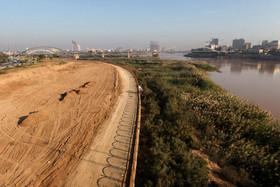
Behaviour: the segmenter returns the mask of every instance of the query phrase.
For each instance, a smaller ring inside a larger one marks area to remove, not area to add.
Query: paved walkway
[[[122,81],[122,92],[119,97],[112,116],[99,128],[95,138],[94,137],[93,143],[90,147],[86,156],[82,160],[75,172],[71,173],[68,178],[68,182],[66,186],[120,186],[124,185],[128,164],[132,142],[133,134],[137,112],[138,99],[136,81],[130,73],[122,68],[116,67],[117,68]]]

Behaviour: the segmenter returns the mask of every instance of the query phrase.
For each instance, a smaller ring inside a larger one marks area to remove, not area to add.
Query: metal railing
[[[135,183],[136,174],[137,162],[138,153],[139,145],[140,132],[141,112],[141,97],[139,85],[139,82],[135,74],[130,68],[123,66],[119,64],[112,63],[106,62],[106,63],[118,66],[130,72],[133,76],[136,82],[137,89],[138,95],[138,102],[137,113],[135,122],[135,127],[133,139],[131,148],[131,152],[128,166],[124,184],[125,186],[134,187]]]

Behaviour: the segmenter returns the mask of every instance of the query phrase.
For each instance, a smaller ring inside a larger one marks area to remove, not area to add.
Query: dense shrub
[[[279,144],[280,146],[280,133],[279,124],[273,121],[272,117],[269,112],[265,111],[258,106],[253,104],[249,104],[243,101],[239,98],[233,95],[220,91],[215,92],[211,91],[200,91],[196,92],[188,93],[186,100],[191,109],[195,111],[198,128],[202,130],[204,137],[203,135],[204,144],[209,153],[222,156],[227,162],[227,163],[236,167],[245,169],[247,172],[251,173],[251,177],[258,183],[271,186],[279,183],[280,165],[278,161],[280,157]]]
[[[138,172],[137,183],[143,185],[143,183],[149,186],[204,186],[208,183],[206,163],[200,158],[193,156],[189,151],[190,149],[197,148],[195,142],[192,138],[192,127],[190,124],[192,116],[184,111],[181,107],[179,93],[173,88],[167,88],[165,83],[157,77],[148,77],[140,82],[144,83],[143,87],[145,91],[142,96],[142,104],[146,110],[143,111],[142,124],[141,143],[139,162]]]

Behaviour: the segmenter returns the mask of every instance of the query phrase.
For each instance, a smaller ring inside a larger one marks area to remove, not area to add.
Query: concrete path
[[[113,113],[98,130],[95,138],[86,155],[82,158],[81,162],[75,170],[75,171],[70,174],[67,180],[66,186],[76,186],[74,187],[83,186],[83,187],[90,186],[123,186],[125,181],[130,153],[137,112],[138,99],[136,82],[132,75],[126,70],[122,68],[114,66],[118,70],[122,83],[122,91],[116,104]]]

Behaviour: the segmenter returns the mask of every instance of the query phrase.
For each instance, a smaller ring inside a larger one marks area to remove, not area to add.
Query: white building
[[[269,42],[268,40],[264,40],[262,43],[262,47],[265,49],[269,50],[274,49],[280,49],[280,41],[278,40],[271,41]]]

